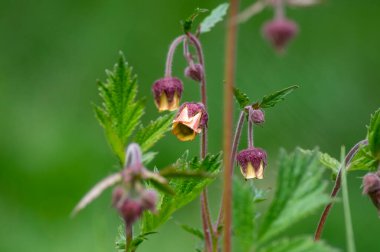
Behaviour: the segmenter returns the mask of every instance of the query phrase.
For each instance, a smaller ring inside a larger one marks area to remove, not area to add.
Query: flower
[[[240,167],[241,172],[245,178],[246,179],[256,178],[259,179],[263,179],[264,170],[267,164],[267,155],[265,151],[263,150],[264,149],[251,147],[251,148],[246,149],[238,153],[237,158],[238,163]]]
[[[191,66],[186,67],[184,72],[185,76],[195,81],[199,82],[203,79],[204,75],[204,71],[202,65],[200,64],[194,64]]]
[[[203,104],[201,103],[188,102],[183,104],[179,109],[178,113],[173,121],[172,132],[179,140],[184,141],[189,141],[194,139],[196,135],[200,133],[204,127],[207,127],[208,116]]]
[[[283,52],[285,47],[291,39],[295,37],[298,32],[298,27],[296,23],[290,20],[283,18],[277,18],[264,24],[263,29],[263,35],[268,41],[272,43],[272,44],[278,52]]]
[[[261,124],[265,122],[265,120],[264,111],[261,109],[256,109],[252,108],[252,106],[247,106],[246,108],[248,107],[248,110],[249,120],[255,124]]]
[[[372,173],[367,173],[363,178],[363,194],[367,194],[371,199],[375,207],[376,207],[380,215],[380,179],[378,174]]]
[[[152,91],[155,99],[155,103],[160,112],[167,110],[171,111],[176,110],[179,106],[179,101],[180,101],[183,89],[183,85],[181,80],[177,78],[173,77],[166,77],[155,81],[152,87]]]

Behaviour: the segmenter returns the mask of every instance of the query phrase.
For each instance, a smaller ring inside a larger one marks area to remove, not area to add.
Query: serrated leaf
[[[239,251],[243,252],[247,251],[251,251],[251,248],[254,243],[253,241],[256,240],[256,236],[255,232],[257,231],[256,224],[256,220],[257,210],[255,204],[255,189],[250,181],[244,182],[239,179],[235,178],[233,186],[233,231],[234,247],[233,251]]]
[[[192,28],[195,19],[199,14],[209,11],[206,9],[196,8],[193,14],[191,15],[186,19],[182,23],[184,33],[190,32]]]
[[[320,152],[319,161],[320,159],[321,165],[322,163],[325,167],[330,169],[331,170],[334,177],[338,174],[340,166],[340,162],[334,158],[329,155],[330,154]]]
[[[185,224],[179,224],[180,227],[187,232],[197,237],[202,240],[204,240],[204,235],[202,230],[195,228]]]
[[[212,178],[212,175],[207,173],[203,171],[182,170],[180,170],[175,167],[170,167],[160,170],[160,175],[166,178],[184,178],[182,179],[191,178]]]
[[[158,118],[154,121],[151,121],[148,125],[144,127],[140,127],[140,129],[136,134],[134,141],[140,145],[142,151],[144,152],[150,148],[159,140],[164,136],[166,132],[170,130],[170,126],[174,118],[174,113],[169,113],[165,115]]]
[[[246,94],[239,89],[235,87],[234,86],[233,93],[235,98],[239,105],[241,109],[244,109],[248,104],[249,106],[250,100],[247,94]]]
[[[326,184],[321,182],[324,169],[321,169],[321,165],[319,161],[319,154],[317,150],[307,151],[297,148],[293,154],[287,154],[283,149],[280,153],[279,164],[279,172],[277,180],[276,190],[273,201],[265,215],[260,229],[258,238],[261,243],[269,239],[283,231],[321,206],[322,206],[330,201],[329,195],[325,193]]]
[[[139,124],[144,111],[143,100],[136,99],[137,89],[137,80],[136,75],[132,73],[132,68],[128,66],[122,53],[120,53],[119,59],[112,71],[106,71],[107,75],[107,78],[105,82],[98,81],[99,94],[102,99],[102,106],[94,106],[95,114],[101,125],[105,130],[107,139],[112,149],[118,157],[121,164],[124,164],[124,150],[131,135]]]
[[[222,4],[221,4],[214,9],[212,11],[209,16],[208,16],[204,19],[200,25],[200,33],[202,33],[209,32],[218,22],[222,21],[224,16],[226,15],[229,5],[228,3],[224,3]]]
[[[158,205],[158,214],[153,214],[149,212],[145,212],[143,216],[141,230],[144,232],[148,232],[156,230],[159,226],[167,221],[172,215],[176,211],[189,203],[199,196],[203,189],[213,181],[220,170],[221,161],[220,154],[214,155],[208,154],[203,161],[196,158],[189,160],[187,158],[187,152],[179,159],[175,165],[179,170],[201,171],[212,175],[212,177],[193,178],[181,179],[170,179],[169,184],[176,194],[174,196],[166,195],[162,195],[160,203]]]
[[[286,96],[292,92],[300,86],[294,85],[292,86],[291,86],[282,90],[278,91],[274,93],[263,97],[262,101],[259,103],[259,107],[262,108],[269,108],[274,106],[278,103],[284,100]]]
[[[372,154],[375,159],[380,160],[380,109],[378,109],[371,117],[370,126],[369,124],[368,131],[368,140],[369,148]]]
[[[370,171],[376,171],[378,168],[378,163],[380,162],[373,158],[370,148],[368,145],[362,145],[351,161],[351,162],[348,168],[348,171],[355,171],[359,170]]]
[[[257,252],[338,252],[339,250],[332,247],[326,244],[322,241],[315,242],[314,240],[309,237],[296,237],[298,238],[286,239],[278,240],[273,242],[267,246],[259,249]]]

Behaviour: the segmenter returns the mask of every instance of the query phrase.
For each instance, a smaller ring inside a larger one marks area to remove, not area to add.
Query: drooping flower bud
[[[195,81],[199,82],[203,79],[204,73],[204,72],[203,68],[201,64],[194,64],[191,66],[186,67],[184,72],[185,76]]]
[[[156,211],[157,199],[157,192],[153,190],[149,189],[146,190],[145,189],[141,196],[141,203],[144,209],[154,212]]]
[[[167,110],[171,111],[175,110],[179,107],[179,103],[182,93],[183,89],[183,85],[181,80],[177,78],[173,77],[166,77],[156,81],[152,87],[153,96],[154,94],[155,103],[160,112]]]
[[[207,127],[208,115],[202,103],[184,103],[179,109],[178,113],[173,121],[172,132],[179,140],[184,141],[189,141],[194,139],[196,135],[201,132],[204,127]]]
[[[267,162],[267,155],[265,151],[263,150],[264,149],[251,147],[251,148],[246,149],[238,153],[237,157],[237,161],[240,167],[241,172],[245,178],[246,179],[253,179],[251,178],[263,179],[264,173],[264,169],[266,168]]]
[[[289,41],[295,37],[298,32],[298,27],[296,23],[290,20],[283,18],[278,18],[264,24],[262,31],[263,32],[263,36],[273,45],[278,52],[283,52],[286,46],[289,42]]]
[[[254,109],[250,106],[248,114],[249,114],[249,120],[255,124],[261,124],[265,122],[265,120],[264,111],[260,109]]]
[[[364,194],[368,195],[371,199],[374,205],[377,209],[380,215],[380,179],[378,175],[374,173],[367,173],[363,178],[363,194]]]
[[[122,218],[129,224],[133,224],[141,215],[144,209],[139,199],[136,199],[130,198],[128,194],[124,190],[124,188],[120,187],[116,187],[113,192],[113,205],[118,211]]]

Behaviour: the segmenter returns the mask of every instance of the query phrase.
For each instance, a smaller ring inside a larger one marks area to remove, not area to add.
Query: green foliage
[[[126,241],[125,238],[124,225],[120,225],[118,229],[118,235],[115,242],[116,248],[118,252],[125,252]],[[130,251],[135,251],[142,242],[148,239],[147,236],[152,235],[150,234],[154,234],[157,232],[147,232],[134,237],[132,241]]]
[[[200,160],[196,157],[188,161],[188,151],[177,162],[175,166],[180,170],[187,170],[196,172],[200,171],[211,174],[213,177],[199,177],[183,179],[178,178],[174,178],[169,181],[170,187],[174,190],[175,194],[174,196],[166,195],[162,195],[158,207],[158,213],[154,214],[147,212],[144,213],[141,224],[141,229],[143,233],[156,230],[159,226],[167,221],[175,211],[179,209],[192,201],[197,197],[198,197],[202,190],[214,180],[217,173],[219,173],[221,163],[220,154],[214,155],[208,154],[204,160]]]
[[[319,157],[320,162],[327,168],[329,168],[332,172],[332,176],[334,179],[337,175],[339,171],[340,166],[340,162],[334,158],[329,155],[330,154],[320,152]]]
[[[191,32],[191,30],[195,19],[199,14],[209,11],[206,9],[196,8],[193,14],[192,14],[184,21],[182,21],[182,24],[184,33]]]
[[[256,240],[256,233],[257,229],[256,224],[257,211],[255,202],[258,202],[254,199],[261,198],[263,197],[260,194],[257,198],[256,192],[251,181],[243,182],[239,179],[235,178],[233,186],[233,226],[234,244],[234,251],[250,251],[254,241]]]
[[[321,241],[316,242],[312,239],[308,237],[296,237],[298,238],[286,239],[278,240],[272,243],[267,246],[260,249],[256,252],[336,252],[340,250],[338,250],[329,246],[323,242]]]
[[[195,228],[185,224],[180,224],[180,227],[187,232],[197,237],[202,240],[204,240],[204,235],[202,230]]]
[[[211,31],[211,30],[217,23],[222,21],[224,16],[226,15],[229,5],[228,3],[225,3],[221,4],[214,9],[212,11],[209,16],[208,16],[204,19],[200,25],[200,32],[203,33]]]
[[[315,210],[319,207],[329,202],[330,198],[324,191],[326,184],[321,182],[322,176],[324,169],[322,169],[319,160],[319,154],[317,150],[307,151],[300,149],[296,149],[294,153],[288,154],[282,149],[279,160],[279,174],[277,180],[276,190],[273,201],[265,215],[259,230],[259,239],[261,243],[269,239],[278,234]]]
[[[259,103],[259,107],[264,108],[269,108],[274,106],[278,103],[284,100],[286,96],[292,92],[300,86],[294,85],[292,86],[291,86],[282,90],[278,91],[274,93],[263,97],[262,101]]]
[[[371,117],[370,126],[369,124],[368,131],[368,140],[369,148],[372,154],[375,159],[380,160],[380,109],[378,109]]]
[[[377,170],[379,161],[376,160],[372,155],[372,153],[369,146],[367,145],[362,145],[359,149],[358,151],[353,158],[348,168],[349,171],[363,170],[366,171],[375,171]]]
[[[247,94],[246,94],[239,89],[235,87],[234,86],[233,93],[235,98],[239,105],[241,109],[244,109],[248,104],[249,106],[250,100]]]
[[[169,113],[165,115],[158,118],[154,121],[151,121],[147,126],[143,127],[141,126],[134,139],[134,142],[138,143],[140,146],[142,151],[144,152],[150,148],[159,140],[163,137],[166,132],[170,130],[170,126],[174,118],[174,113]]]

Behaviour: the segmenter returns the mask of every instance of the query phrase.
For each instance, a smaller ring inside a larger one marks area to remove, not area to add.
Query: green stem
[[[125,222],[126,238],[126,243],[125,252],[131,252],[131,246],[133,238],[133,234],[132,225],[131,225],[126,222]]]

